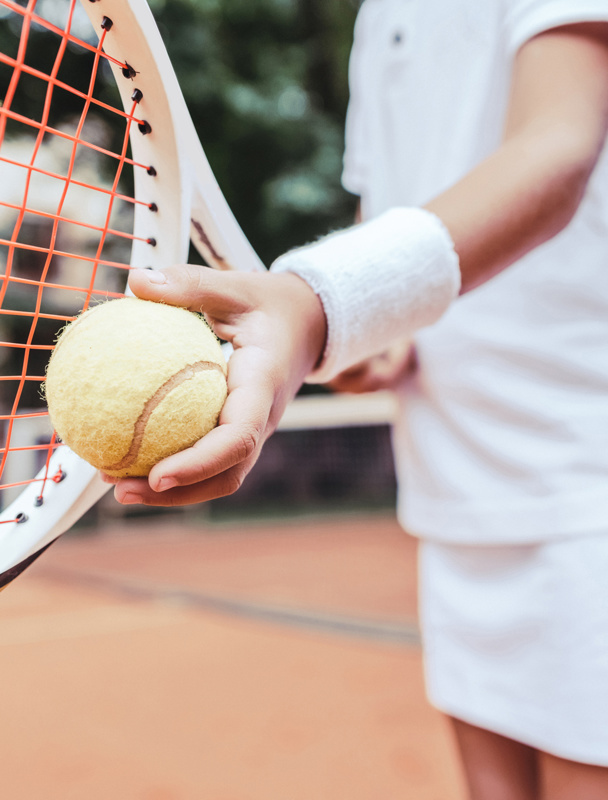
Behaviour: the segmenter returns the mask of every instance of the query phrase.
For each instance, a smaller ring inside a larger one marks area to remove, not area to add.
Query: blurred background
[[[358,0],[185,0],[152,0],[151,4],[201,140],[221,188],[248,238],[267,265],[288,249],[353,222],[356,199],[341,188],[344,121],[348,98],[348,61]],[[306,411],[304,421],[292,418],[287,429],[270,442],[254,474],[235,498],[209,504],[206,515],[352,507],[393,508],[395,491],[388,427],[391,410],[384,397],[370,424],[365,402],[359,416],[351,408],[342,421],[322,403]],[[45,96],[44,82],[23,74],[13,110],[39,119]],[[28,50],[28,63],[45,72],[51,68],[57,49],[56,37],[34,25]],[[74,285],[86,285],[77,272],[89,267],[76,261],[54,256],[46,281]],[[59,129],[74,123],[80,112],[79,99],[57,91],[50,124]],[[44,247],[50,240],[53,220],[31,214],[24,218],[21,236]],[[10,120],[3,151],[22,159],[35,133]],[[108,149],[119,150],[121,131],[98,109],[87,124],[97,128],[89,134],[105,141]],[[49,138],[37,159],[60,173],[69,157],[68,144]],[[44,299],[52,313],[78,312],[78,295],[45,288]],[[80,78],[85,90],[91,54],[71,46],[62,69]],[[10,54],[16,52],[18,29],[8,10],[0,8],[0,48]],[[31,323],[27,316],[2,316],[3,340],[26,341]],[[26,312],[36,298],[30,287],[11,283],[3,306]],[[14,269],[24,278],[36,279],[47,255],[17,252]],[[67,197],[66,208],[90,204],[90,218],[101,218],[98,195],[82,190]],[[91,170],[103,173],[108,165],[98,153],[80,150],[77,167],[84,176]],[[62,0],[38,0],[37,13],[62,25],[66,7]],[[39,319],[33,343],[51,344],[64,322]],[[128,242],[109,236],[103,248],[106,259],[128,261]],[[125,277],[115,270],[99,271],[96,288],[121,292]],[[21,404],[33,409],[44,407],[39,383],[31,381],[24,387]],[[21,351],[2,347],[3,371],[17,376],[21,371]],[[23,190],[20,175],[3,164],[0,179],[14,187],[15,203]],[[41,350],[30,353],[30,373],[43,375],[49,351]],[[112,225],[129,229],[131,206],[116,207]],[[33,471],[18,462],[27,456],[14,454],[5,468],[5,484],[12,473]],[[7,414],[12,404],[14,384],[0,383],[0,403]],[[100,98],[110,102],[119,101],[108,69]],[[0,210],[0,227],[10,230],[15,212]],[[76,16],[76,33],[88,36],[88,20]],[[9,65],[0,64],[0,82],[10,78]],[[40,420],[39,438],[50,436],[45,419]],[[302,394],[323,394],[319,387],[303,387]],[[56,201],[54,196],[37,198],[38,202],[52,206]],[[200,264],[200,256],[191,248],[191,260]]]
[[[232,497],[177,511],[118,506],[110,493],[0,598],[0,700],[3,710],[0,747],[4,790],[17,800],[315,800],[398,798],[402,800],[462,800],[462,786],[444,721],[424,701],[416,611],[415,542],[400,529],[394,517],[395,485],[390,444],[392,397],[346,398],[338,404],[322,388],[305,387],[241,490]],[[210,164],[241,226],[266,265],[286,250],[353,222],[356,200],[341,188],[343,133],[348,94],[348,59],[359,2],[352,0],[150,0]],[[43,68],[53,61],[55,42],[43,30],[34,28],[30,45],[31,62]],[[29,238],[44,247],[49,238],[48,223],[33,216],[24,220]],[[0,51],[15,49],[13,23],[0,6]],[[19,316],[2,316],[1,339],[23,340]],[[66,126],[78,112],[67,96],[51,123]],[[3,154],[28,147],[27,135],[10,129]],[[34,115],[43,98],[34,81],[21,109]],[[65,69],[85,75],[82,52],[70,48]],[[59,326],[51,320],[38,326],[37,342],[52,342]],[[63,14],[63,0],[38,0],[45,17]],[[25,310],[28,300],[13,285],[6,301],[11,308]],[[31,384],[26,403],[33,409],[43,408],[39,386]],[[5,376],[20,371],[10,351],[0,365]],[[15,267],[23,277],[40,273],[39,265],[24,261]],[[64,261],[53,264],[59,281],[78,266]],[[103,163],[90,157],[79,168],[104,172]],[[112,130],[100,116],[96,122],[111,147]],[[19,181],[6,170],[0,176],[4,190]],[[48,353],[42,351],[32,369],[42,375]],[[64,156],[51,150],[42,154],[52,167]],[[2,409],[12,402],[6,382],[0,391]],[[48,299],[62,309],[69,300],[59,292]],[[42,442],[49,434],[44,419],[36,435]],[[8,71],[0,63],[0,84],[4,90]],[[110,278],[105,290],[121,290]]]

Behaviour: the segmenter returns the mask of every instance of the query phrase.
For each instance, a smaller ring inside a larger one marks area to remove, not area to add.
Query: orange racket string
[[[119,238],[124,238],[133,241],[137,241],[148,242],[149,240],[143,237],[138,237],[125,231],[97,225],[77,219],[39,210],[34,208],[24,207],[17,204],[0,201],[0,206],[19,211],[23,208],[25,213],[41,217],[82,227],[88,230],[96,232],[103,232]],[[109,192],[114,198],[116,193]]]
[[[7,118],[6,113],[13,101],[21,75],[21,71],[17,65],[12,74],[10,83],[2,105],[2,114],[0,118],[0,146],[2,145],[5,135]],[[27,7],[27,12],[24,16],[18,52],[17,62],[23,64],[25,57],[31,24],[31,16],[36,0],[30,0]],[[10,450],[10,446],[15,414],[15,407],[8,419],[8,427],[4,437],[6,443],[0,465],[0,477],[3,473],[7,457]],[[8,287],[8,278],[12,269],[13,251],[9,250],[9,256],[7,261],[6,276],[0,294],[0,304],[2,304]]]
[[[32,9],[36,6],[38,0],[30,0],[26,9],[11,0],[0,0],[0,5],[4,6],[14,12],[29,19],[33,22],[63,38],[68,42],[79,46],[92,52],[96,52],[97,47],[83,40],[69,32],[69,26],[63,29],[55,25],[48,20],[33,13]],[[103,58],[121,68],[126,65],[103,52]]]
[[[32,67],[19,62],[18,59],[14,59],[5,54],[0,53],[0,63],[3,63],[14,68],[19,67],[20,70],[31,76],[47,82],[52,82],[56,87],[64,90],[69,93],[82,99],[86,99],[87,95],[74,87],[61,81],[54,79],[42,72]],[[122,117],[128,117],[124,109],[120,109],[103,102],[96,98],[92,98],[92,103],[98,107]],[[136,124],[143,123],[142,119],[135,119]],[[102,55],[107,56],[104,52]]]
[[[54,476],[49,476],[48,473],[50,464],[46,463],[46,473],[43,477],[35,478],[31,480],[14,482],[1,485],[3,489],[7,489],[23,487],[28,485],[37,483],[41,484],[41,491],[38,498],[41,502],[43,499],[43,494],[44,486],[48,481],[52,481],[58,483],[65,477],[61,469]],[[4,519],[0,520],[0,525],[7,524],[19,521],[17,517],[12,519]],[[62,445],[57,445],[58,447]]]
[[[25,413],[20,415],[19,419],[26,419],[41,418],[49,416],[46,411],[35,411],[33,412]],[[0,415],[0,420],[5,420],[9,418],[8,415]]]
[[[13,243],[17,241],[17,238],[22,226],[31,183],[32,173],[28,168],[22,202],[9,247],[6,270],[6,275],[10,277],[14,258],[14,250]],[[38,126],[38,133],[31,158],[30,164],[34,163],[39,152],[42,142],[47,121],[49,116],[53,91],[51,82],[47,87],[43,112],[43,122]],[[19,54],[19,65],[23,64],[31,29],[31,21],[36,0],[30,0],[26,10],[20,43]],[[62,37],[53,66],[51,75],[56,76],[61,64],[67,45],[66,37]],[[74,0],[71,0],[66,30],[70,29],[72,22],[74,10]],[[4,117],[12,115],[6,99],[0,111]],[[13,81],[15,76],[21,77],[21,68],[15,71],[11,83],[13,87],[12,100],[18,83]],[[0,295],[0,304],[4,301],[7,285],[6,283]],[[67,178],[62,199],[67,189],[68,183]],[[2,471],[3,463],[0,467],[0,472]]]
[[[65,475],[60,464],[54,475],[49,476],[50,458],[54,450],[61,445],[55,443],[51,448],[49,445],[49,455],[46,462],[44,476],[25,481],[14,482],[3,485],[5,489],[24,487],[30,484],[41,483],[41,490],[37,499],[41,505],[43,497],[44,486],[49,480],[53,482],[58,483],[64,479]],[[13,519],[5,519],[0,521],[0,525],[18,521],[18,517]]]
[[[0,316],[27,318],[29,327],[25,341],[0,342],[0,346],[21,353],[21,373],[2,376],[0,382],[17,384],[10,413],[0,415],[0,420],[5,424],[4,447],[0,448],[0,476],[4,471],[9,453],[46,452],[46,466],[41,477],[0,484],[0,489],[22,486],[39,479],[41,486],[39,498],[41,503],[47,480],[62,480],[61,469],[50,477],[49,466],[52,453],[60,444],[53,433],[51,441],[29,445],[11,444],[16,421],[47,417],[47,411],[19,410],[25,385],[44,381],[44,376],[28,374],[31,353],[53,350],[53,345],[34,343],[40,320],[64,322],[75,318],[69,314],[50,313],[42,309],[45,290],[54,289],[81,293],[81,308],[86,310],[94,296],[121,297],[122,293],[95,287],[99,267],[127,270],[130,264],[102,257],[108,238],[131,242],[135,241],[154,242],[117,229],[110,224],[116,201],[153,207],[119,191],[119,182],[126,166],[150,171],[149,165],[135,162],[129,155],[129,139],[133,123],[140,126],[144,122],[136,117],[137,99],[129,111],[111,106],[94,96],[100,65],[105,60],[126,71],[131,69],[128,64],[119,62],[102,51],[107,29],[102,30],[97,46],[82,40],[72,33],[72,24],[77,0],[68,0],[67,19],[64,30],[35,13],[37,0],[30,0],[23,6],[9,0],[0,0],[0,5],[21,16],[21,34],[16,58],[0,53],[0,63],[12,69],[9,85],[0,108],[0,147],[4,141],[8,121],[24,126],[36,134],[28,164],[2,155],[0,162],[25,169],[21,204],[0,200],[0,206],[17,214],[10,239],[0,238],[0,246],[8,248],[0,293],[0,307],[4,303],[9,286],[32,287],[33,309],[26,311],[0,308]],[[120,151],[116,152],[83,138],[83,130],[91,108],[110,113],[120,120],[124,130]],[[77,186],[103,195],[106,209],[103,224],[96,224],[79,219],[63,212],[70,186]],[[94,55],[87,91],[81,91],[59,79],[58,75],[68,44],[75,44]],[[39,25],[59,37],[59,45],[49,75],[24,63],[33,25]],[[74,176],[78,148],[85,148],[115,162],[111,187],[89,183]],[[43,81],[46,86],[42,113],[39,120],[32,119],[12,108],[22,74]],[[67,92],[84,102],[74,133],[58,129],[49,121],[56,89]],[[68,142],[70,154],[65,176],[35,164],[46,137],[56,137]],[[32,191],[32,176],[45,176],[64,183],[54,212],[37,209],[28,200]],[[58,248],[59,225],[75,225],[96,235],[97,241],[94,256]],[[48,281],[54,258],[69,259],[87,266],[87,286]],[[24,244],[20,238],[26,217],[51,222],[47,246]],[[43,255],[44,260],[37,281],[15,273],[15,257],[20,251]]]
[[[48,253],[50,248],[36,245],[29,245],[0,238],[0,245],[12,246],[16,250],[25,250],[33,252]],[[65,251],[54,249],[54,254],[61,257],[65,257],[80,261],[91,262],[94,257],[84,255],[74,252]],[[128,269],[129,265],[125,262],[118,262],[107,260],[99,259],[98,263],[107,266]],[[7,278],[10,282],[21,280],[11,275],[0,276],[4,279]],[[33,285],[38,285],[41,281],[30,281]],[[52,284],[44,283],[47,287]],[[63,288],[72,288],[70,287],[60,287]]]
[[[18,381],[22,380],[22,375],[16,375],[12,376],[8,375],[6,376],[0,376],[0,381]],[[24,379],[27,381],[31,381],[40,382],[44,380],[44,376],[29,375]],[[19,415],[19,419],[21,419],[23,415]]]
[[[50,448],[56,449],[56,448],[61,446],[60,442],[56,442],[52,445],[45,443],[37,445],[19,446],[11,448],[10,452],[33,452],[46,451]],[[27,480],[21,483],[25,484],[32,482]],[[3,447],[0,452],[4,452]],[[2,486],[5,488],[5,485]]]
[[[15,395],[6,433],[6,444],[0,465],[0,474],[3,473],[7,458],[10,451],[10,444],[13,430],[25,384],[25,378],[29,364],[33,338],[38,324],[44,280],[49,270],[56,238],[58,222],[54,219],[51,235],[51,245],[48,252],[36,294],[36,310],[31,323],[27,339],[26,345],[23,349],[22,378],[18,385]],[[34,163],[41,147],[45,128],[49,117],[54,88],[53,83],[48,82],[42,117],[43,125],[39,128],[32,154],[30,163]],[[30,190],[32,173],[28,170],[23,198],[23,203],[13,230],[11,241],[16,241],[22,226],[25,214],[25,210]],[[67,39],[64,35],[61,39],[51,73],[51,77],[56,77],[67,47]],[[14,257],[14,248],[10,245],[8,253],[6,272],[7,276],[11,274]],[[74,11],[74,0],[70,5],[66,27],[66,33],[71,29]],[[63,205],[69,184],[69,178],[65,183],[58,209],[59,214]],[[30,3],[27,9],[28,19],[32,18],[34,5]],[[31,28],[31,24],[26,27],[28,39]],[[82,116],[78,127],[82,127],[84,120]]]
[[[33,350],[48,351],[50,352],[54,349],[52,345],[37,345],[29,343],[3,342],[2,346],[19,350],[23,350],[28,351]],[[11,418],[16,417],[16,415],[12,413]]]
[[[33,316],[35,312],[21,311],[23,310],[0,309],[0,316],[13,316],[21,318],[28,318]],[[39,319],[53,320],[58,321],[66,321],[71,318],[62,315],[52,314],[41,312],[38,316]],[[0,380],[3,380],[2,376],[0,376]]]
[[[2,105],[2,116],[0,116],[0,147],[4,139],[6,127],[6,118],[5,113],[10,107],[14,98],[20,78],[21,74],[20,66],[17,66],[12,74],[10,83]],[[37,0],[29,0],[29,1],[22,25],[22,31],[18,50],[17,61],[17,65],[24,63],[31,23],[31,14],[35,5]],[[20,7],[20,14],[24,11]],[[6,4],[5,0],[1,3]]]
[[[42,479],[40,492],[37,497],[37,504],[40,505],[43,503],[43,498],[44,488],[49,478],[50,460],[56,445],[56,437],[54,433],[50,445],[47,451],[44,474]],[[59,468],[55,475],[49,479],[58,483],[65,477],[60,465]]]
[[[29,127],[39,130],[42,134],[47,133],[60,138],[64,139],[77,145],[81,145],[100,154],[115,159],[120,156],[112,151],[90,142],[83,139],[79,139],[65,131],[59,130],[14,112],[9,109],[4,107],[0,107],[0,114],[5,117]],[[131,166],[148,170],[148,166],[134,161],[128,158],[124,161]]]
[[[84,291],[81,286],[54,283],[47,281],[44,287],[76,292]],[[12,276],[8,280],[12,283],[33,286],[38,286],[39,281]],[[99,295],[101,297],[113,297],[117,298],[125,296],[123,292],[114,292],[105,289],[101,290],[94,290],[93,294]],[[111,267],[127,270],[131,268],[129,264],[123,264],[119,262],[100,262],[100,264],[107,265]],[[72,255],[67,253],[61,253],[61,251],[55,251],[59,255],[66,255],[72,258],[79,258],[90,262],[90,257]],[[27,248],[35,251],[42,248]],[[4,280],[6,276],[0,275],[0,279]]]
[[[119,167],[116,171],[106,215],[105,225],[98,245],[95,262],[91,274],[91,278],[88,291],[87,299],[82,310],[86,310],[90,304],[91,294],[96,277],[102,250],[108,233],[110,219],[114,204],[115,194],[122,171],[126,162],[126,156],[129,144],[132,114],[127,119],[120,158],[119,163]],[[136,104],[135,100],[133,108]]]
[[[89,183],[74,179],[71,180],[72,185],[87,189],[104,194],[110,194],[111,190],[105,187]],[[65,180],[64,176],[58,173],[32,165],[30,170],[37,174],[59,180]],[[148,203],[128,195],[117,193],[115,195],[116,199],[129,203],[149,207]],[[0,163],[4,163],[17,167],[24,168],[23,163],[17,161],[6,157],[0,156]],[[144,165],[136,164],[134,165],[148,170],[150,168]],[[0,205],[4,205],[1,200]]]

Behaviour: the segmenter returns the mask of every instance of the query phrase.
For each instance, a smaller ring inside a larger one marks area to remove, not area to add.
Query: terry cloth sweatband
[[[307,378],[307,382],[324,383],[351,366],[383,351],[393,343],[409,338],[419,329],[437,321],[457,296],[460,288],[459,262],[450,236],[442,222],[433,213],[417,208],[395,208],[370,221],[330,235],[312,244],[290,251],[276,260],[271,268],[273,272],[291,272],[305,280],[320,298],[327,318],[327,343],[321,364]]]

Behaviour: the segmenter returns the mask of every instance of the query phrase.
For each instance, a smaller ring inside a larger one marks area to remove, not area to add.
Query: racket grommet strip
[[[153,247],[156,247],[157,243],[157,241],[154,237],[150,237],[147,241],[148,244]]]
[[[112,19],[106,16],[103,16],[101,24],[101,28],[106,31],[110,31],[114,24]]]
[[[131,96],[131,100],[136,103],[140,103],[143,98],[143,93],[140,89],[136,88],[133,92]]]
[[[59,483],[63,481],[67,476],[67,472],[60,468],[57,472],[52,478],[53,483]]]
[[[150,124],[145,120],[143,120],[138,123],[138,128],[142,135],[147,135],[151,133],[152,132],[152,128]]]
[[[156,212],[158,211],[158,207],[156,203],[152,202],[153,203],[150,203],[148,207],[150,211],[155,213]]]
[[[152,177],[156,177],[157,176],[157,172],[154,166],[149,166],[146,171],[148,175]]]
[[[28,521],[28,517],[25,513],[21,512],[16,515],[15,520],[16,524],[22,524]]]
[[[44,503],[44,499],[43,495],[40,495],[35,498],[34,505],[36,507],[41,507]],[[95,2],[97,0],[90,0],[91,2]]]
[[[132,80],[137,76],[137,71],[126,61],[122,67],[121,66],[121,71],[124,77],[128,79]]]

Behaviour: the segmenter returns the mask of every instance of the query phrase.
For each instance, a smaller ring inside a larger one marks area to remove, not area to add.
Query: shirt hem
[[[564,743],[539,733],[530,733],[529,727],[497,723],[491,715],[484,713],[478,709],[471,710],[458,704],[447,701],[431,687],[427,687],[427,695],[430,703],[437,709],[447,715],[464,721],[526,744],[530,746],[561,758],[595,766],[608,767],[608,758],[604,750],[585,747],[578,747],[570,743]]]
[[[363,176],[359,173],[345,172],[344,171],[341,177],[341,184],[346,191],[357,196],[361,196],[365,188],[366,183]]]

